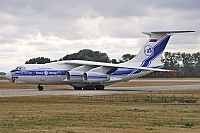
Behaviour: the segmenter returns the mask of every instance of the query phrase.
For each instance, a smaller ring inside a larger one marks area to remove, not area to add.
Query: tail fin
[[[146,43],[140,51],[136,56],[136,57],[129,61],[124,63],[124,64],[133,66],[148,67],[154,67],[161,68],[163,65],[160,59],[163,52],[171,36],[175,33],[196,32],[194,31],[160,31],[158,32],[144,32],[142,33],[150,36],[150,37]]]

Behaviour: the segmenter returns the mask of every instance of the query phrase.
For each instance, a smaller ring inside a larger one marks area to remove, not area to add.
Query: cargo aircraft
[[[155,71],[164,72],[177,72],[173,70],[160,69],[164,66],[160,59],[165,48],[171,36],[176,33],[194,32],[196,31],[187,30],[185,31],[167,31],[145,32],[142,33],[149,36],[149,39],[134,58],[126,62],[118,64],[106,63],[90,61],[76,60],[71,60],[61,61],[43,64],[27,64],[19,66],[9,72],[5,75],[7,79],[11,82],[19,84],[38,84],[38,90],[40,91],[44,90],[42,85],[71,85],[76,90],[104,90],[105,86],[118,82],[128,81],[134,78],[138,78],[146,75],[150,73]]]

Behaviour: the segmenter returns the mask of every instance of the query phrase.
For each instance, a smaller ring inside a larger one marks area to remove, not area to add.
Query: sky
[[[110,59],[120,59],[123,54],[137,54],[143,45],[144,45],[149,37],[141,33],[145,31],[182,30],[195,30],[195,33],[177,34],[171,38],[165,51],[172,52],[182,52],[193,53],[200,52],[200,14],[200,0],[194,0],[129,0],[0,0],[0,71],[4,71],[6,72],[16,67],[16,66],[24,64],[28,59],[39,57],[46,57],[52,60],[57,60],[63,57],[67,54],[77,53],[79,50],[86,49],[90,49],[96,51],[100,51],[103,53],[107,53]]]

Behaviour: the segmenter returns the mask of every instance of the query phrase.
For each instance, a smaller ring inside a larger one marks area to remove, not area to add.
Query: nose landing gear
[[[40,86],[39,84],[38,89],[39,91],[43,91],[43,86]]]

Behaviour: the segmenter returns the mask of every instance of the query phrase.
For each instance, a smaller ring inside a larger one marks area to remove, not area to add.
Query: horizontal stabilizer
[[[156,34],[168,34],[181,33],[194,32],[196,31],[193,30],[182,30],[178,31],[162,31],[148,32],[143,32],[141,33],[149,35]]]

